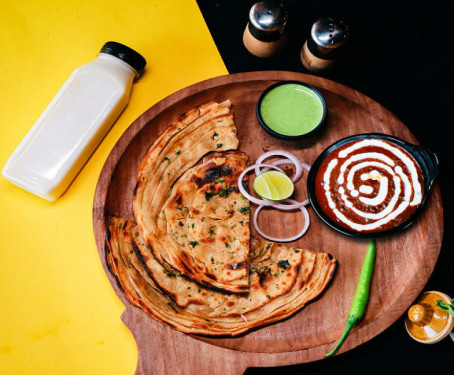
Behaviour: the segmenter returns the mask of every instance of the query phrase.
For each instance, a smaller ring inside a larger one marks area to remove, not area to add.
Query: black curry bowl
[[[407,228],[414,223],[421,212],[429,194],[431,188],[439,172],[439,161],[437,155],[423,146],[413,145],[393,136],[377,133],[368,133],[366,134],[360,134],[341,139],[328,147],[319,155],[313,164],[308,175],[307,184],[308,197],[313,208],[318,217],[327,225],[338,232],[351,237],[360,238],[377,238],[397,233]],[[344,227],[332,219],[324,212],[316,198],[315,187],[316,175],[323,161],[331,153],[338,148],[347,143],[353,141],[368,138],[384,140],[402,148],[410,154],[416,161],[421,169],[423,177],[422,201],[413,213],[404,221],[398,225],[392,228],[380,231],[370,232],[365,232],[357,231]]]

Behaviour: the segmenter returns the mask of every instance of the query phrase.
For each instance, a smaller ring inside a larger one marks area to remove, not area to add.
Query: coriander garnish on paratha
[[[149,148],[139,167],[133,205],[136,222],[116,217],[109,218],[106,253],[107,263],[127,298],[151,316],[182,332],[217,336],[224,335],[235,336],[257,327],[279,321],[295,313],[324,290],[332,277],[336,263],[329,255],[285,246],[251,237],[249,228],[250,206],[238,190],[238,177],[247,167],[248,156],[236,150],[239,143],[229,101],[221,103],[210,102],[187,112],[174,122]]]
[[[246,167],[247,157],[244,153],[231,153],[223,157],[214,157],[188,170],[175,184],[159,216],[157,232],[167,250],[175,268],[202,285],[232,292],[248,292],[248,259],[250,235],[249,226],[249,214],[242,213],[242,208],[249,207],[249,201],[244,200],[237,187],[237,178]]]
[[[231,220],[229,212],[213,209],[207,215],[218,220],[220,232],[223,224],[231,223],[229,230],[221,230],[227,235],[213,238],[201,217],[198,224],[196,222],[203,210],[221,197],[225,207],[232,208],[230,203],[239,197],[239,193],[233,190],[235,180],[246,166],[246,157],[231,157],[226,160],[218,160],[197,169],[201,174],[197,176],[188,171],[207,153],[215,151],[220,152],[237,148],[238,144],[237,132],[230,109],[230,101],[219,104],[208,103],[186,113],[170,126],[154,143],[148,150],[139,167],[138,178],[133,207],[139,230],[151,248],[157,260],[170,272],[175,269],[205,285],[230,292],[242,293],[248,291],[247,264],[249,228],[247,224],[249,217],[243,219],[243,229],[238,236],[231,226],[240,224],[236,217]],[[225,253],[233,247],[239,249],[233,256],[236,263],[230,262],[231,267],[230,271],[224,270],[227,265],[225,256],[221,256],[219,251],[222,246]],[[208,198],[201,207],[189,207],[183,200],[190,202],[195,199],[202,200]],[[187,184],[178,193],[171,196],[173,184],[181,185],[184,180]],[[215,248],[216,258],[208,248],[206,241],[212,241],[211,246]],[[212,259],[216,262],[225,264],[213,268]],[[200,191],[207,188],[212,190],[206,191],[200,197]],[[171,220],[167,221],[166,210],[171,216]],[[244,201],[243,207],[248,207],[248,202]],[[187,178],[195,179],[188,183]]]
[[[145,310],[148,314],[174,328],[187,333],[217,336],[226,335],[235,336],[257,327],[281,320],[300,310],[306,303],[315,298],[323,291],[330,280],[335,268],[335,261],[326,254],[312,252],[308,250],[292,248],[263,241],[252,241],[252,247],[257,256],[251,260],[251,287],[249,293],[232,295],[214,291],[199,285],[178,273],[170,273],[155,260],[151,271],[143,265],[142,254],[147,249],[147,245],[141,236],[134,221],[113,217],[109,224],[106,256],[109,266],[128,299],[135,305]]]

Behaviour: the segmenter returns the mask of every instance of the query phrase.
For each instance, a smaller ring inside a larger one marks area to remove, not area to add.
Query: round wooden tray
[[[169,328],[151,318],[127,301],[108,270],[105,260],[105,221],[107,214],[133,219],[132,199],[138,165],[148,147],[171,122],[187,110],[210,100],[222,101],[228,99],[232,100],[235,121],[240,139],[240,149],[248,154],[252,162],[262,153],[272,149],[285,149],[291,151],[309,164],[330,144],[341,138],[358,133],[371,132],[387,133],[413,143],[418,143],[408,129],[392,114],[370,98],[348,87],[319,77],[298,73],[269,71],[237,74],[213,78],[178,91],[150,108],[129,127],[112,150],[101,173],[95,194],[93,216],[95,237],[102,264],[115,291],[126,307],[122,318],[136,339],[139,356],[137,374],[241,374],[249,367],[285,365],[320,360],[331,349],[343,330],[366,249],[366,241],[344,237],[322,223],[310,209],[311,225],[307,234],[294,244],[299,247],[330,253],[338,260],[338,268],[332,283],[322,296],[289,319],[236,338],[212,338],[187,335]],[[361,325],[351,333],[339,353],[352,349],[380,333],[400,317],[420,293],[435,265],[441,246],[443,226],[442,206],[439,188],[435,185],[421,216],[413,226],[401,234],[377,241],[377,258],[367,313]],[[321,133],[303,141],[291,142],[276,139],[267,134],[259,125],[255,115],[255,105],[259,95],[265,88],[279,80],[300,80],[315,86],[326,99],[328,110],[326,127]],[[297,216],[290,218],[278,210],[263,213],[260,224],[265,231],[279,236],[295,233],[302,224]],[[305,198],[305,182],[297,185],[298,199]]]

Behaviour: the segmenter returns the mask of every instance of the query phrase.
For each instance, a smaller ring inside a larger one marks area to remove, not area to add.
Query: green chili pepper
[[[351,329],[361,321],[364,315],[369,297],[370,285],[374,267],[374,263],[376,251],[376,245],[373,239],[369,241],[368,247],[358,281],[351,308],[348,315],[345,329],[341,337],[333,350],[324,355],[327,356],[331,356],[338,350],[345,340]]]

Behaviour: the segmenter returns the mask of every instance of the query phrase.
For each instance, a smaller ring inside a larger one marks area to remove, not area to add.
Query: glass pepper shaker
[[[300,57],[305,68],[312,72],[319,72],[331,68],[343,55],[350,40],[350,28],[342,18],[335,17],[319,18],[312,26],[310,35],[303,46]]]
[[[243,36],[243,42],[248,51],[254,55],[263,58],[272,57],[278,55],[284,48],[287,40],[286,27],[288,16],[286,8],[279,1],[261,1],[254,4],[251,8],[249,14],[249,21],[245,29]]]

